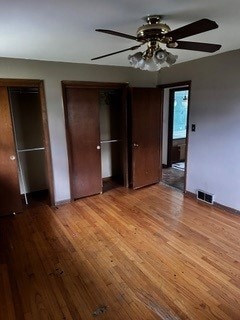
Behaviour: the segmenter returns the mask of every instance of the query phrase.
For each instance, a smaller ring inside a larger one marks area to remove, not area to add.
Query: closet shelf
[[[118,139],[114,139],[112,140],[103,140],[100,142],[101,144],[106,143],[111,143],[118,142],[122,141]]]
[[[16,150],[19,152],[25,152],[34,151],[45,150],[45,148],[44,147],[41,147],[37,148],[24,149]]]

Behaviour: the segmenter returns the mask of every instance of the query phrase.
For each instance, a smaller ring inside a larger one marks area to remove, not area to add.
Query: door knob
[[[134,148],[135,147],[136,147],[140,146],[136,143],[133,143]]]
[[[96,148],[99,150],[101,149],[101,148],[99,144]]]
[[[17,158],[13,155],[11,155],[10,157],[10,161],[11,159],[12,161],[16,159]]]

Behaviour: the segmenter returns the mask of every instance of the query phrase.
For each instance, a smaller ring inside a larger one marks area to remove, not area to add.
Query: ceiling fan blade
[[[136,36],[129,35],[124,33],[117,32],[117,31],[102,29],[96,29],[95,31],[104,33],[112,35],[121,37],[126,38],[133,40],[137,40],[136,41],[138,40]]]
[[[204,43],[198,42],[180,41],[176,41],[177,45],[176,47],[172,47],[171,44],[167,45],[168,48],[183,49],[197,51],[209,52],[212,53],[220,49],[221,47],[221,45],[217,44]]]
[[[212,30],[213,29],[218,28],[218,24],[214,21],[205,18],[203,19],[202,19],[192,23],[179,28],[171,31],[165,34],[166,37],[170,37],[174,40],[173,41],[184,38],[201,33]]]
[[[92,60],[96,60],[106,57],[120,53],[131,50],[135,50],[139,48],[140,47],[142,46],[140,45],[136,45],[138,46],[134,46],[129,48],[114,52],[100,56],[90,59]]]

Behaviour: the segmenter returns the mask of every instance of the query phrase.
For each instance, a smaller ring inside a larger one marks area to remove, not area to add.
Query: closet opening
[[[100,194],[118,186],[129,187],[128,166],[127,123],[127,84],[119,83],[64,81],[62,83],[67,138],[71,195],[72,201],[85,197]]]
[[[12,123],[14,136],[18,169],[18,174],[20,189],[23,205],[28,206],[37,206],[45,204],[51,204],[48,182],[48,176],[46,160],[46,149],[44,133],[44,127],[42,115],[41,97],[39,87],[8,87],[8,92],[12,119]]]
[[[120,89],[101,89],[100,92],[100,133],[101,155],[101,162],[102,178],[103,192],[118,186],[120,185],[124,186],[124,142],[123,121],[122,98],[122,93]]]

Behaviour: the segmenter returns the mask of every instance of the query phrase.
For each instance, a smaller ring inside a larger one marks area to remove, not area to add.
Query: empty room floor
[[[42,206],[28,208],[21,214],[1,218],[0,223],[0,280],[1,284],[0,297],[0,320],[29,319],[69,319],[80,320],[97,319],[112,320],[193,319],[197,320],[212,319],[240,320],[240,242],[239,237],[240,217],[200,203],[193,199],[187,198],[181,193],[164,185],[156,185],[134,191],[120,187],[95,196],[57,207]]]

